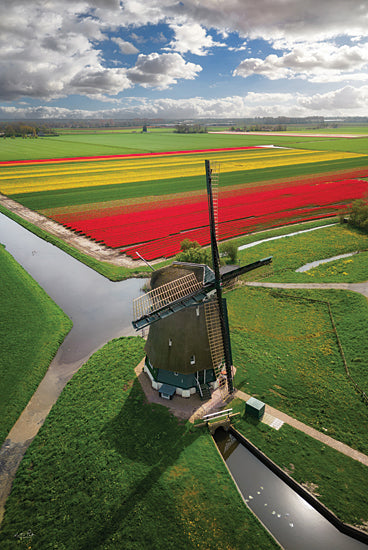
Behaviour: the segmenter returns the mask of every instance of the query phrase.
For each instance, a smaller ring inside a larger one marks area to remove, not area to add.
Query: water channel
[[[265,466],[231,434],[222,429],[218,429],[214,436],[217,445],[235,482],[249,507],[278,541],[285,550],[309,550],[313,549],[334,550],[367,550],[367,545],[351,538],[339,531],[326,519],[275,474]]]
[[[0,241],[12,255],[30,274],[73,321],[73,327],[61,346],[41,384],[0,450],[0,521],[5,501],[10,491],[12,481],[23,455],[66,383],[91,354],[112,338],[134,334],[131,324],[132,314],[132,300],[142,292],[143,279],[132,279],[117,283],[113,283],[51,244],[44,241],[0,213]],[[248,451],[229,435],[224,436],[217,432],[216,439],[230,471],[249,506],[285,549],[296,550],[319,549],[350,550],[367,549],[366,545],[343,535]]]

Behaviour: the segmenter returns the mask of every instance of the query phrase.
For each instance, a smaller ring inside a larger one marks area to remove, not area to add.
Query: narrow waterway
[[[218,429],[214,436],[217,445],[235,482],[249,507],[278,541],[285,550],[309,550],[313,549],[334,550],[367,550],[367,545],[351,538],[338,531],[335,527],[275,474],[265,466],[231,434],[222,429]]]
[[[318,260],[306,264],[297,269],[296,268],[296,272],[305,272],[316,267],[325,263],[328,263],[334,261],[352,256],[356,254],[358,254],[358,252],[353,252],[349,253],[343,254],[328,258],[320,260]]]
[[[320,230],[337,224],[335,223],[322,226],[307,229],[282,235],[280,235],[252,242],[238,247],[238,250],[244,250],[258,245],[263,243],[281,239],[283,238],[290,237],[294,236],[313,231]]]
[[[145,279],[132,279],[120,282],[112,282],[51,244],[39,238],[4,215],[0,214],[0,243],[5,244],[7,250],[31,275],[72,320],[73,327],[60,347],[41,383],[25,409],[13,427],[7,439],[0,450],[0,522],[6,499],[10,491],[11,484],[25,451],[37,433],[68,380],[93,353],[111,339],[136,334],[131,324],[132,318],[132,302],[142,291]]]

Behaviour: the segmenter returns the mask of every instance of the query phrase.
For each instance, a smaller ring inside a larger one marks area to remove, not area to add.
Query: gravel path
[[[368,467],[368,456],[344,444],[309,426],[270,406],[266,404],[265,409],[265,414],[271,415],[273,419],[277,419],[303,432],[317,440],[360,462]],[[235,397],[239,398],[245,401],[247,401],[251,396],[239,390],[235,390]]]
[[[368,281],[360,283],[293,283],[276,283],[254,282],[246,282],[245,284],[248,286],[254,286],[270,288],[300,289],[327,289],[348,290],[356,292],[361,294],[368,298]]]

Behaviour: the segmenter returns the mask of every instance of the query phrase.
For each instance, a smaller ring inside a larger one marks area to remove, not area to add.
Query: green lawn
[[[336,326],[352,376],[363,389],[368,389],[368,374],[365,367],[368,363],[368,303],[366,298],[354,293],[330,290],[322,291],[291,290],[242,287],[227,293],[234,364],[237,368],[235,386],[272,406],[368,455],[367,426],[363,419],[367,416],[367,407],[347,377],[325,301],[329,301]]]
[[[368,280],[368,258],[366,252],[349,258],[322,265],[307,272],[296,273],[295,270],[310,262],[330,258],[342,254],[358,251],[368,251],[368,235],[338,223],[335,225],[318,230],[267,242],[266,239],[275,235],[292,233],[296,231],[310,228],[318,224],[302,224],[286,227],[275,230],[244,237],[237,239],[238,246],[263,239],[266,241],[254,247],[239,251],[238,257],[241,263],[247,264],[264,257],[273,256],[272,269],[267,268],[267,282],[274,282],[313,283],[330,282],[359,282]],[[264,270],[257,270],[244,277],[250,281],[264,276]],[[333,219],[324,221],[325,225],[332,224],[338,220]]]
[[[102,549],[184,549],[203,548],[217,550],[233,549],[279,548],[244,504],[232,481],[209,433],[205,430],[190,431],[187,424],[179,421],[162,406],[148,404],[133,370],[143,356],[144,341],[139,338],[123,338],[111,342],[91,357],[67,385],[26,454],[18,472],[8,501],[0,535],[0,545],[3,550],[16,546],[23,548],[79,550]],[[19,535],[28,531],[35,534],[21,541]]]
[[[95,132],[63,134],[59,136],[49,137],[41,137],[36,139],[8,138],[0,140],[0,160],[15,160],[85,156],[126,154],[146,152],[175,151],[214,148],[265,145],[273,144],[288,147],[336,150],[343,150],[368,154],[367,138],[349,139],[330,137],[277,136],[267,135],[259,136],[250,134],[244,135],[202,134],[177,134],[165,129],[157,129],[144,134],[137,131],[126,130],[112,133]]]
[[[28,402],[44,375],[60,344],[71,327],[71,322],[60,309],[46,294],[34,280],[19,266],[8,252],[0,245],[0,297],[1,303],[0,320],[0,445],[2,444],[13,425]]]

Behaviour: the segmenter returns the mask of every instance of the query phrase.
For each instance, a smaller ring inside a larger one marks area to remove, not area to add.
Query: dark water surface
[[[39,238],[5,216],[0,214],[0,241],[12,255],[30,274],[73,321],[73,328],[59,350],[59,358],[64,364],[83,360],[105,343],[115,337],[136,334],[131,324],[133,299],[139,295],[144,284],[144,279],[131,279],[119,282],[112,282],[51,244]]]
[[[341,533],[333,526],[318,512],[261,462],[232,435],[219,428],[214,437],[217,445],[246,503],[283,547],[288,550],[366,550],[368,546]]]

